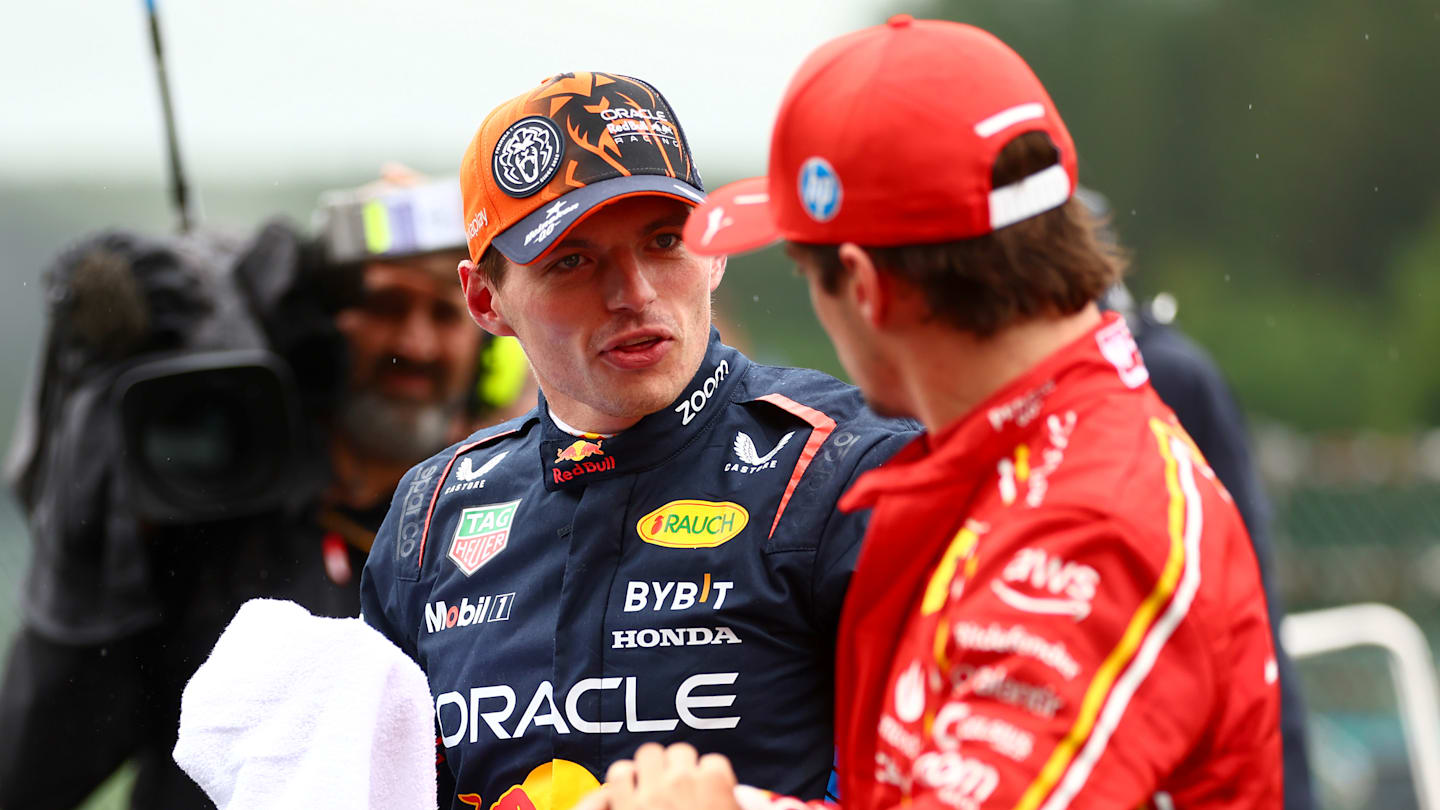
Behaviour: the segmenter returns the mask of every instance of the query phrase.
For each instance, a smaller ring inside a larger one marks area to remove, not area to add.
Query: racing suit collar
[[[1043,428],[1042,416],[1078,399],[1095,397],[1097,390],[1125,391],[1147,383],[1148,374],[1126,323],[1117,313],[1107,312],[1097,327],[1056,351],[936,435],[921,434],[884,465],[862,475],[838,503],[845,512],[873,506],[884,493],[934,487],[994,469],[996,463],[1028,435]]]
[[[733,397],[750,361],[739,352],[721,342],[718,331],[712,326],[706,354],[691,381],[669,406],[648,415],[626,430],[609,438],[578,438],[561,430],[549,416],[548,405],[542,392],[539,398],[539,410],[547,416],[540,421],[540,452],[546,490],[554,491],[641,471],[658,466],[681,452],[704,431]]]

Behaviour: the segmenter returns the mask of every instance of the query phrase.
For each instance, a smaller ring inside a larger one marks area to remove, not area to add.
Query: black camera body
[[[132,367],[117,378],[113,391],[125,455],[123,474],[130,479],[135,513],[144,520],[169,524],[219,520],[282,508],[290,494],[306,483],[296,477],[306,465],[294,455],[304,445],[298,394],[288,364],[272,352],[261,350],[234,350],[180,354],[152,359]]]
[[[178,576],[198,582],[215,574],[207,568],[230,569],[221,602],[265,594],[299,598],[306,585],[284,590],[317,553],[292,536],[307,520],[328,481],[328,423],[347,376],[345,343],[334,326],[334,314],[358,296],[359,280],[321,261],[318,250],[285,223],[270,223],[247,242],[204,233],[158,238],[113,231],[83,240],[60,256],[45,273],[48,321],[42,354],[13,438],[6,473],[28,516],[35,550],[23,600],[29,627],[64,643],[98,643],[153,625],[174,610],[161,579]],[[204,552],[176,554],[177,544],[205,544]],[[193,561],[192,570],[176,571],[180,555]]]

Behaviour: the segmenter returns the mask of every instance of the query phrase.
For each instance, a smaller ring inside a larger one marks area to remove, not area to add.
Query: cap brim
[[[585,186],[565,194],[535,211],[494,237],[492,244],[511,261],[517,264],[528,264],[535,261],[591,212],[605,204],[624,197],[653,195],[671,197],[692,205],[698,205],[706,199],[703,192],[682,180],[660,175],[633,175],[613,178]]]
[[[689,215],[682,237],[691,252],[702,255],[728,255],[762,248],[779,240],[780,232],[773,219],[769,202],[768,178],[756,177],[731,183],[716,190]]]

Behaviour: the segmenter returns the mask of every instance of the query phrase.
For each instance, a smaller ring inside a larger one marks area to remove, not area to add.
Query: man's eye
[[[551,269],[558,270],[572,270],[578,268],[583,263],[583,257],[579,254],[569,254],[557,260],[551,265]]]
[[[660,233],[654,239],[654,243],[659,249],[668,250],[676,248],[680,246],[682,240],[680,235],[675,233]]]
[[[438,302],[432,306],[431,317],[436,324],[445,325],[450,325],[467,322],[463,309],[452,302]]]
[[[408,300],[403,296],[390,291],[382,291],[369,293],[362,301],[361,307],[369,316],[378,318],[395,319],[403,317],[409,306]]]

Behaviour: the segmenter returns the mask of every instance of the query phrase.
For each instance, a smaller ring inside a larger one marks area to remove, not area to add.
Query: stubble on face
[[[454,257],[439,255],[370,264],[365,267],[365,296],[360,304],[337,315],[337,326],[347,339],[352,367],[347,392],[338,412],[338,427],[347,440],[364,454],[389,461],[418,461],[448,444],[450,430],[464,408],[478,340],[451,279],[441,275],[438,268]]]
[[[834,293],[827,292],[820,282],[818,272],[801,253],[789,252],[798,274],[805,280],[814,313],[851,381],[860,389],[868,407],[877,414],[891,418],[901,418],[911,416],[896,404],[898,388],[901,384],[893,365],[878,352],[871,331],[867,329],[860,314],[843,294],[843,289]]]
[[[643,317],[622,321],[598,334],[592,344],[594,355],[599,357],[602,347],[615,337],[635,329],[663,329],[672,336],[676,345],[655,367],[640,372],[615,369],[601,361],[593,365],[597,384],[590,386],[597,400],[592,404],[596,409],[613,416],[625,418],[639,418],[665,408],[678,397],[702,361],[707,342],[710,315],[708,297],[679,318],[657,313],[655,317]]]
[[[441,450],[449,443],[451,427],[460,413],[462,402],[446,403],[421,403],[391,398],[373,390],[354,392],[345,400],[339,411],[339,425],[349,443],[366,455],[394,462],[417,462]]]
[[[538,384],[553,407],[560,398],[568,399],[604,416],[623,421],[634,421],[666,408],[682,393],[703,360],[709,340],[710,300],[707,294],[696,306],[688,308],[687,317],[673,318],[654,313],[615,321],[603,328],[583,347],[583,356],[578,363],[565,359],[556,360],[551,352],[528,349],[549,339],[544,331],[517,327],[516,333],[529,354]],[[638,371],[614,369],[600,359],[603,345],[616,336],[636,329],[660,329],[673,336],[675,346],[655,367]]]
[[[661,198],[636,198],[615,203],[589,218],[536,265],[507,267],[501,284],[492,288],[497,307],[525,348],[550,406],[568,422],[586,430],[604,423],[611,432],[669,406],[683,391],[703,359],[708,344],[714,260],[691,255],[677,240],[688,209],[683,203]],[[551,261],[563,260],[572,251],[594,264],[577,277],[553,281]],[[640,363],[634,354],[616,351],[617,347],[656,338],[665,346],[654,363]],[[632,284],[652,289],[654,293],[616,292],[616,285]],[[652,240],[668,241],[672,234],[677,241],[674,250],[655,249]],[[633,269],[620,270],[620,264],[640,268],[643,285],[633,279]]]

